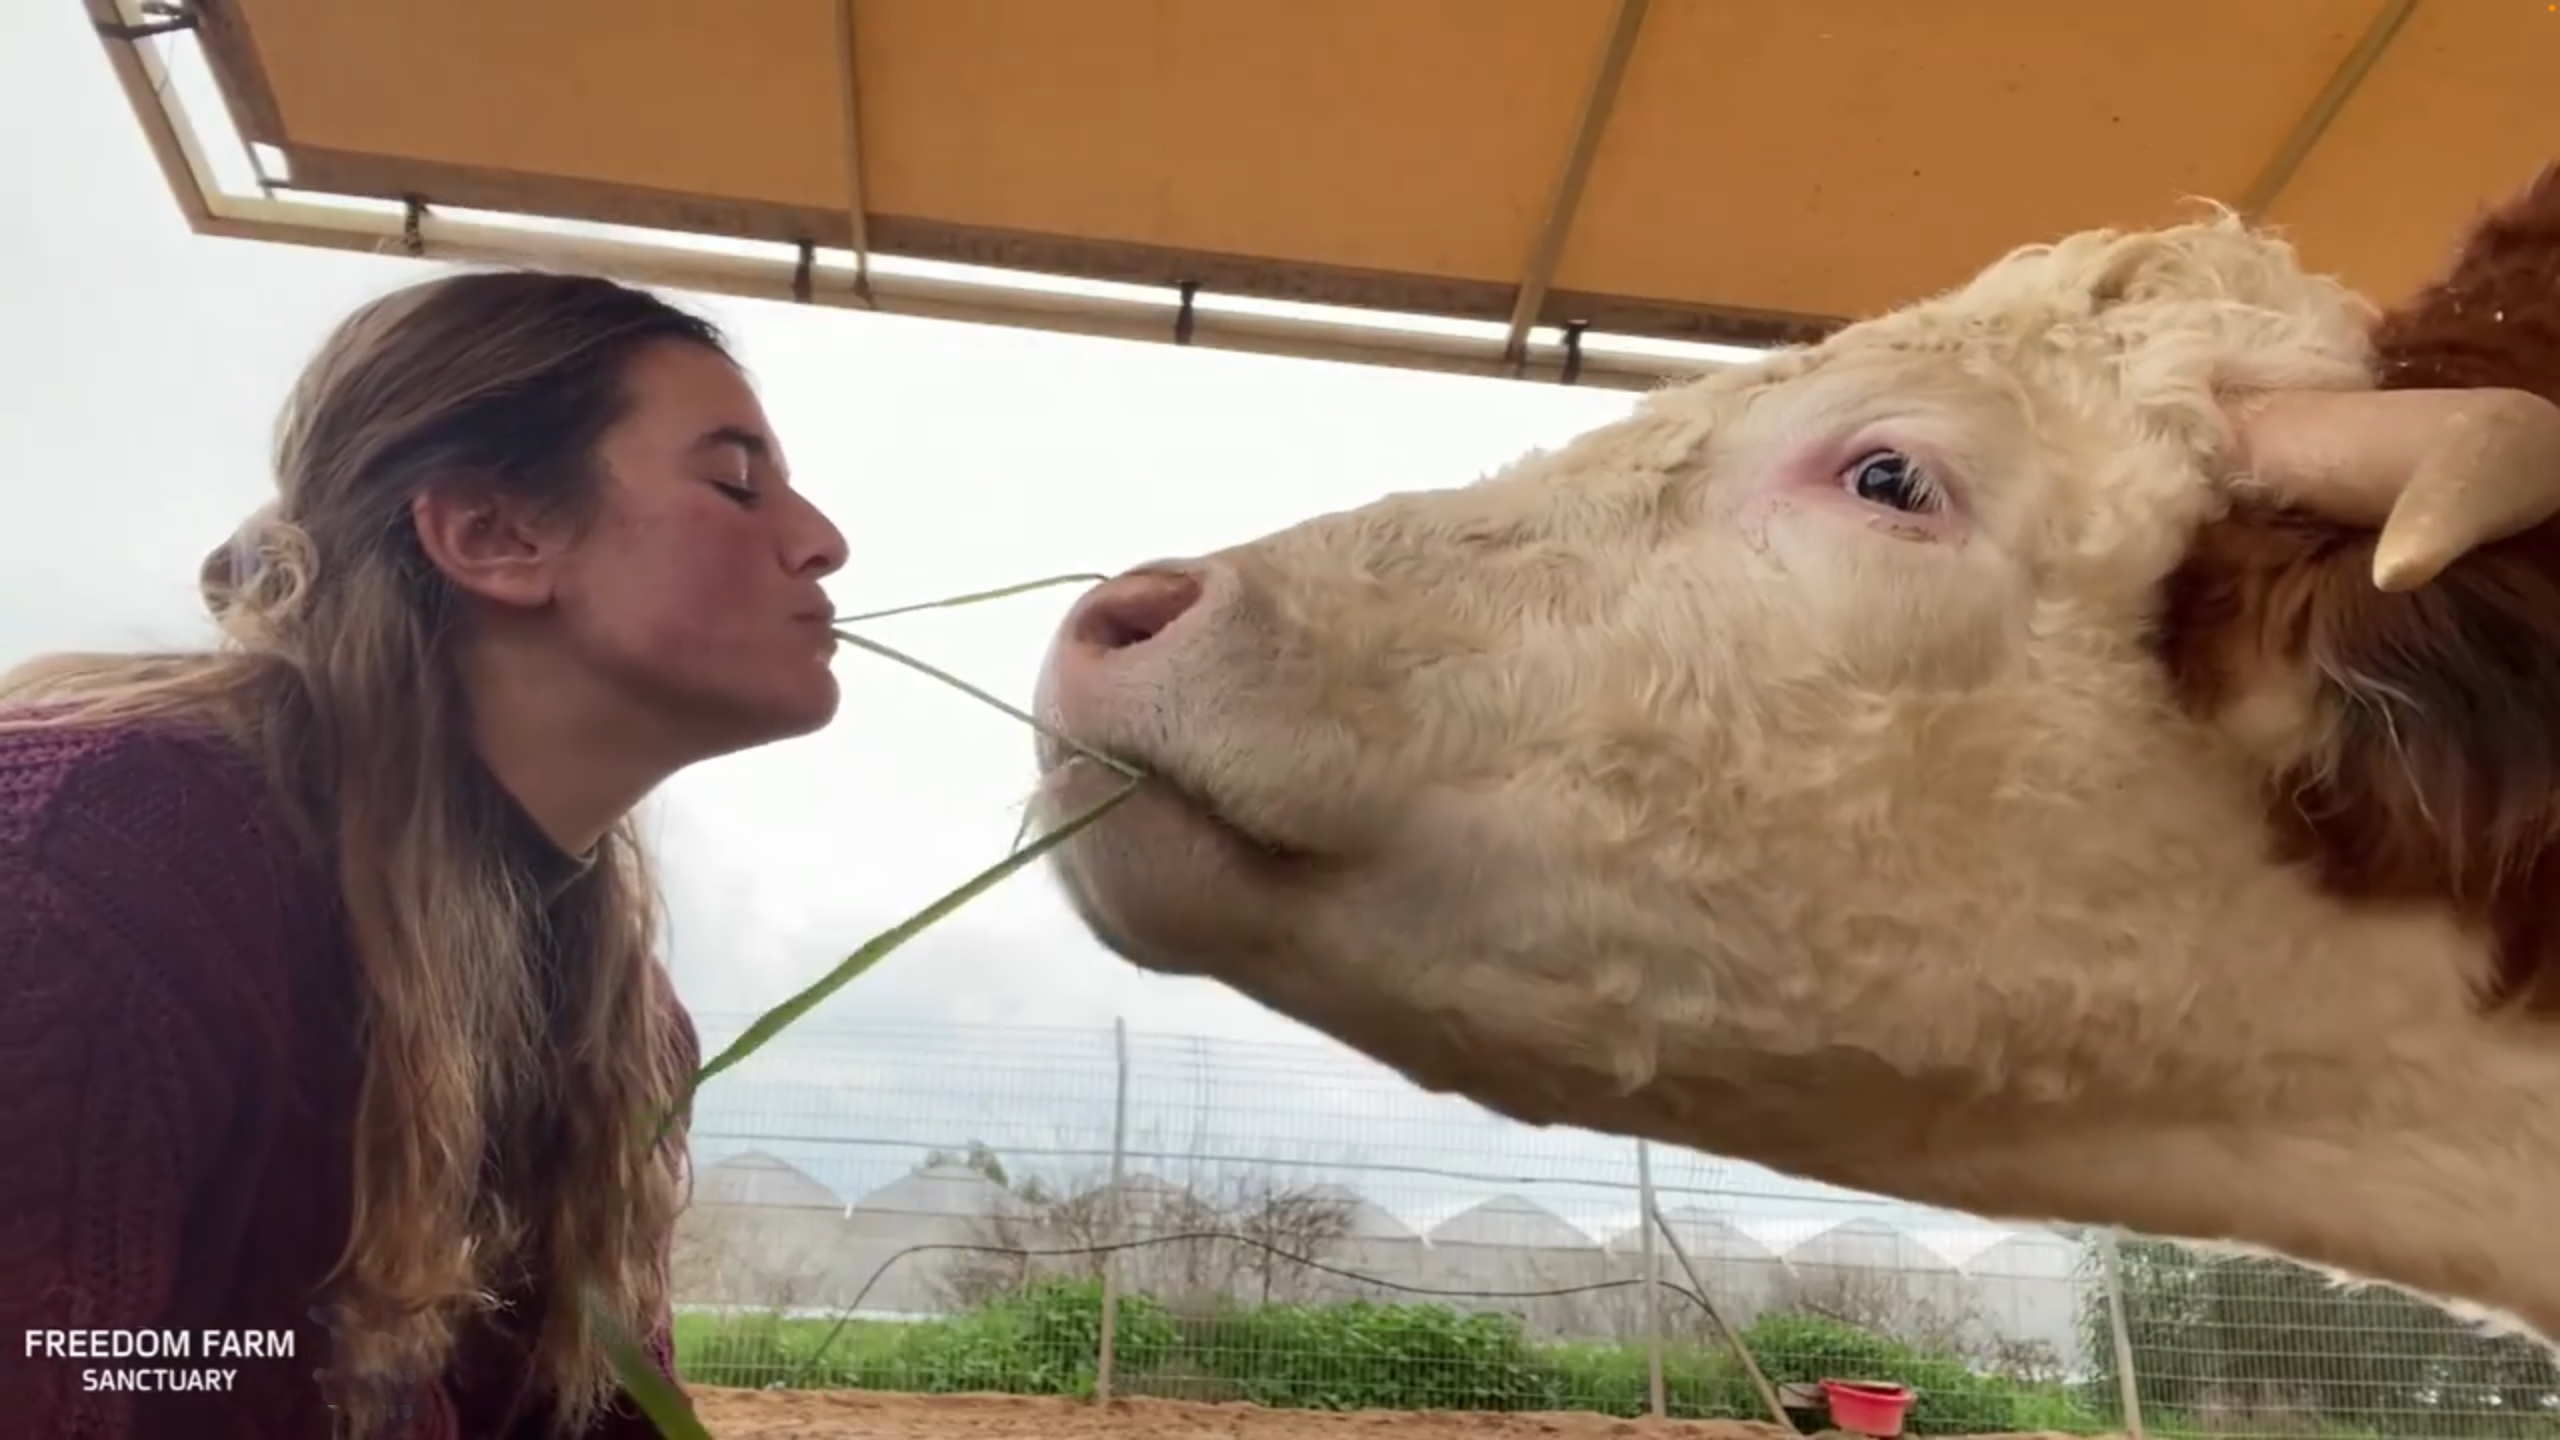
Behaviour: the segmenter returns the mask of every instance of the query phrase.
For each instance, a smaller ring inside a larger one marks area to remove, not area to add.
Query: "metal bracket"
[[[1542,222],[1515,293],[1502,355],[1516,376],[1526,368],[1528,334],[1538,320],[1578,209],[1587,180],[1648,10],[1650,0],[1619,0],[1600,58],[1582,102],[1567,157],[1559,173]]]
[[[132,42],[157,36],[195,30],[200,27],[201,17],[191,5],[158,2],[140,6],[141,13],[154,18],[139,24],[111,22],[93,22],[97,33],[109,39]]]

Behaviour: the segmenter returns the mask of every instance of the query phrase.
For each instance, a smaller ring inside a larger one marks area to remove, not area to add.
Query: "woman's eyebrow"
[[[711,428],[698,437],[691,448],[697,452],[733,447],[743,451],[751,458],[763,462],[771,463],[775,459],[773,443],[765,435],[742,426],[725,424]]]

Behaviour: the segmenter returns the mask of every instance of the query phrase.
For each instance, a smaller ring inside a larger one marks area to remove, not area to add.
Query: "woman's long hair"
[[[596,493],[595,442],[625,409],[624,368],[641,348],[672,340],[727,352],[716,329],[650,295],[600,279],[531,273],[466,273],[414,285],[364,306],[330,335],[293,391],[277,427],[277,501],[207,560],[201,580],[222,641],[205,653],[48,656],[0,680],[0,700],[42,702],[45,725],[175,717],[219,724],[258,758],[297,828],[335,868],[360,972],[365,1055],[354,1151],[352,1227],[327,1294],[350,1418],[444,1369],[462,1327],[504,1290],[533,1281],[546,1299],[535,1362],[565,1429],[579,1429],[613,1393],[611,1367],[582,1307],[591,1291],[635,1328],[666,1300],[661,1252],[681,1203],[681,1142],[652,1149],[649,1131],[689,1077],[670,985],[656,957],[656,895],[628,820],[603,838],[590,870],[549,905],[509,848],[516,821],[473,755],[455,655],[464,615],[410,523],[410,501],[439,480],[465,478],[582,516]]]

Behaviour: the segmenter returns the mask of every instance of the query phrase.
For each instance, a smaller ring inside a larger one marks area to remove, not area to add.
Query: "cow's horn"
[[[2560,513],[2560,406],[2522,389],[2478,388],[2381,391],[2287,391],[2256,394],[2233,408],[2241,465],[2276,499],[2341,523],[2381,529],[2372,569],[2377,587],[2397,591],[2418,588],[2470,550],[2531,528]]]

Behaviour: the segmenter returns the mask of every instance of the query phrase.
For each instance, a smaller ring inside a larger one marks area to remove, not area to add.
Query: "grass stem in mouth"
[[[839,642],[917,671],[997,709],[1073,751],[1067,763],[1089,760],[1122,777],[1122,784],[1108,796],[1025,845],[1029,816],[1004,858],[866,942],[814,982],[762,1014],[716,1056],[699,1066],[671,1106],[647,1128],[655,1151],[706,1081],[736,1066],[882,959],[998,884],[1052,851],[1130,797],[1147,776],[1136,767],[1055,732],[1029,713],[936,666],[844,628],[854,623],[1005,598],[1065,583],[1100,581],[1099,575],[1065,575],[936,601],[872,612],[842,621],[832,630]],[[622,1389],[664,1440],[712,1440],[679,1391],[656,1367],[622,1318],[596,1302],[591,1290],[588,1310]]]
[[[1098,574],[1066,574],[933,601],[909,604],[840,618],[838,624],[848,625],[932,610],[964,607],[1072,583],[1097,584],[1109,578]]]
[[[1133,781],[1144,778],[1143,772],[1126,762],[1100,752],[1058,732],[1025,711],[971,683],[915,657],[840,627],[833,632],[841,643],[893,661],[950,686],[1018,720],[1039,733]]]

